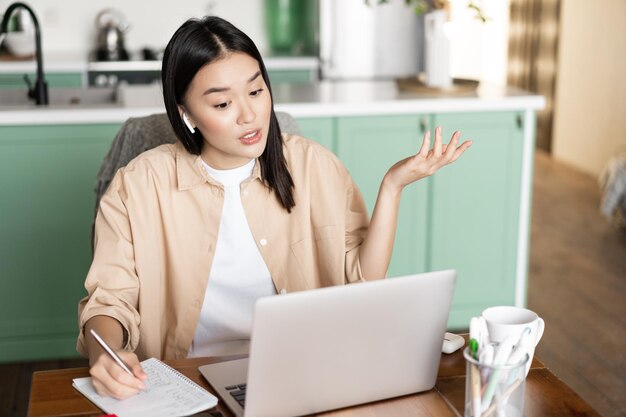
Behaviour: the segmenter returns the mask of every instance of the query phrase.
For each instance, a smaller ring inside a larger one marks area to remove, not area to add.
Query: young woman
[[[85,285],[89,295],[79,302],[80,332],[77,349],[89,357],[94,386],[101,395],[123,398],[136,394],[146,380],[137,358],[155,357],[166,359],[245,352],[250,335],[253,303],[260,297],[384,277],[390,261],[401,193],[405,186],[431,174],[460,157],[471,143],[458,144],[460,134],[456,131],[448,145],[442,144],[441,130],[436,128],[433,149],[427,132],[419,152],[393,165],[383,178],[370,222],[360,193],[341,161],[323,147],[299,136],[282,135],[274,112],[269,80],[262,58],[252,40],[228,22],[216,17],[187,21],[176,31],[165,50],[162,69],[163,91],[167,114],[180,143],[161,146],[146,152],[119,170],[101,201],[96,223],[95,254]],[[101,349],[88,331],[94,328],[132,368],[134,376],[125,372]]]

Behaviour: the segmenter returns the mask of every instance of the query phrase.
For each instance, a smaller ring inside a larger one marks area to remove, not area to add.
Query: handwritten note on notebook
[[[115,414],[119,417],[166,417],[187,416],[213,407],[219,402],[217,398],[183,375],[157,359],[151,358],[140,363],[142,367],[148,376],[147,389],[133,397],[123,400],[119,400],[109,397],[103,397],[97,394],[91,382],[91,377],[73,379],[73,386],[97,406],[109,414]]]

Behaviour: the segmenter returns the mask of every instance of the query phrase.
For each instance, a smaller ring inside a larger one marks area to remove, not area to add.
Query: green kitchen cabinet
[[[337,154],[349,171],[362,193],[371,217],[382,179],[389,168],[398,161],[417,152],[421,143],[421,137],[426,125],[422,122],[423,116],[417,115],[400,116],[350,117],[342,117],[337,120]],[[427,206],[428,178],[407,188],[403,193],[400,205],[397,229],[391,263],[387,275],[391,277],[426,271],[428,266],[426,262],[427,230],[428,213]]]
[[[515,290],[518,249],[523,143],[523,130],[518,122],[519,112],[500,112],[499,113],[439,114],[434,116],[433,126],[441,125],[444,129],[445,142],[455,130],[460,130],[464,139],[473,139],[473,144],[467,152],[453,164],[442,169],[430,178],[428,267],[432,270],[452,268],[458,271],[457,281],[449,323],[450,328],[467,328],[471,317],[479,315],[484,308],[495,305],[513,305],[515,301]]]
[[[71,357],[78,356],[75,347],[77,332],[77,302],[85,293],[83,284],[91,259],[90,229],[94,211],[94,190],[96,174],[120,124],[86,125],[0,126],[0,219],[0,264],[2,268],[0,284],[0,362]]]
[[[448,325],[450,329],[467,329],[471,317],[477,315],[488,306],[502,304],[513,305],[515,301],[518,262],[527,262],[518,259],[523,141],[523,131],[520,122],[520,112],[496,112],[492,113],[479,113],[362,117],[342,117],[336,119],[335,151],[346,166],[362,192],[371,216],[381,179],[392,164],[417,152],[420,148],[425,130],[439,125],[444,128],[443,139],[446,144],[455,130],[461,130],[463,139],[471,138],[475,142],[466,154],[452,165],[443,168],[433,176],[419,181],[403,190],[394,250],[388,273],[390,277],[435,270],[454,269],[458,271],[457,283]],[[315,131],[311,126],[305,125],[304,134]]]
[[[516,286],[520,281],[520,263],[528,262],[520,254],[520,246],[527,243],[520,217],[524,144],[523,127],[519,121],[523,111],[488,112],[297,118],[303,135],[332,150],[344,163],[362,192],[371,215],[383,176],[394,163],[418,152],[425,130],[441,124],[446,143],[454,130],[461,130],[463,138],[471,138],[475,143],[462,158],[429,177],[407,187],[402,195],[393,255],[388,273],[389,277],[450,268],[459,271],[448,327],[453,330],[467,328],[470,318],[487,306],[516,303]],[[94,212],[94,187],[97,172],[121,123],[108,124],[0,126],[0,258],[0,362],[76,357],[77,301],[86,294],[83,285],[91,259],[90,229]]]
[[[56,88],[67,87],[80,88],[84,86],[83,74],[78,72],[76,73],[72,72],[66,73],[56,72],[52,73],[45,73],[44,77],[47,83],[49,88]],[[0,89],[27,89],[28,87],[24,79],[24,73],[0,73]],[[34,84],[37,76],[33,73],[28,74],[31,83]]]
[[[328,149],[336,153],[336,146],[334,128],[335,130],[335,118],[326,117],[324,118],[301,118],[297,120],[302,136],[320,143]]]
[[[295,69],[291,70],[285,69],[281,70],[277,69],[268,70],[268,75],[270,79],[270,83],[273,85],[281,83],[309,83],[315,81],[317,78],[316,74],[313,70],[303,69]]]
[[[287,83],[309,83],[317,79],[315,71],[307,69],[273,69],[267,71],[272,84]],[[86,87],[87,83],[86,79],[82,73],[78,72],[46,72],[44,76],[49,88],[81,88]],[[26,89],[27,85],[24,79],[25,73],[0,73],[0,90],[5,89]],[[36,73],[29,73],[28,77],[34,85],[36,78]]]

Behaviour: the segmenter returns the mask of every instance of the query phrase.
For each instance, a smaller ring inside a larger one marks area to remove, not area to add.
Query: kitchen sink
[[[106,87],[102,88],[50,88],[48,93],[49,99],[49,105],[36,106],[34,99],[28,98],[26,89],[8,89],[0,91],[0,107],[22,107],[26,106],[30,107],[43,109],[47,107],[68,107],[117,106],[122,105],[118,99],[118,92],[116,87]]]

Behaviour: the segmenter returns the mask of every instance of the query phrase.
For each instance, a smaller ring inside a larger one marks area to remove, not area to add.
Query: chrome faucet
[[[39,22],[33,10],[27,4],[20,2],[15,2],[8,6],[2,20],[0,27],[0,45],[5,38],[7,32],[9,19],[14,11],[19,8],[22,8],[28,11],[33,21],[35,29],[36,54],[37,70],[35,85],[31,87],[30,82],[28,96],[35,99],[37,105],[46,105],[49,103],[48,98],[48,88],[44,77],[41,41],[41,34]]]

